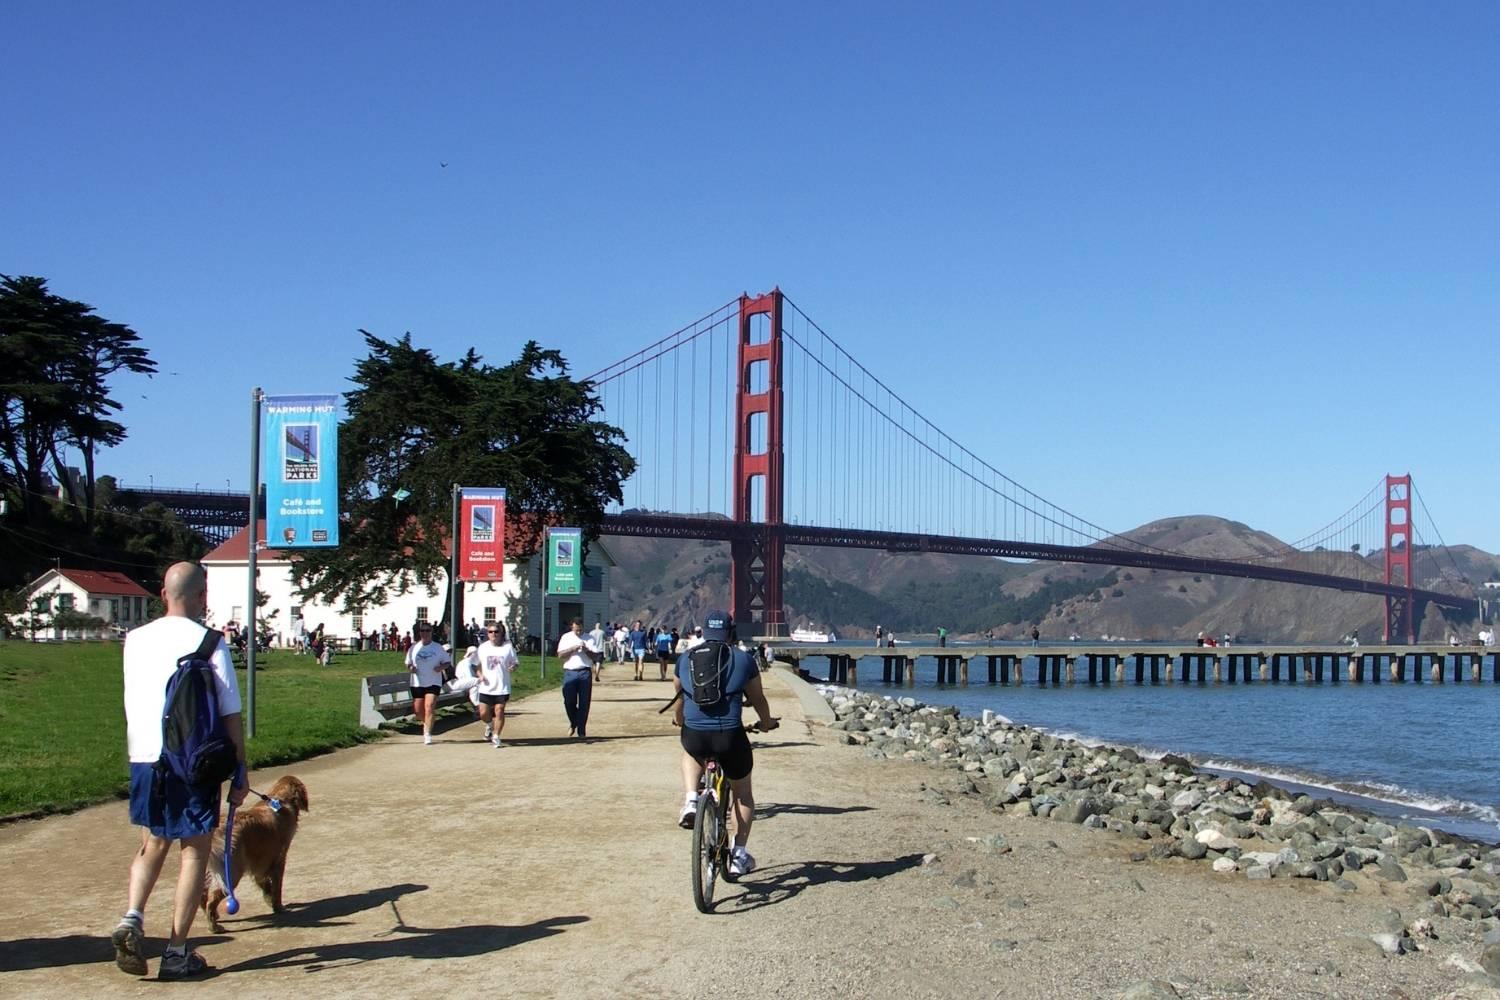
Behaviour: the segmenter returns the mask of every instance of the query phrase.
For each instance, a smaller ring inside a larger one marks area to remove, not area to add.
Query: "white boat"
[[[794,642],[825,644],[838,641],[832,631],[826,632],[821,632],[806,628],[799,628],[791,630],[790,639]]]

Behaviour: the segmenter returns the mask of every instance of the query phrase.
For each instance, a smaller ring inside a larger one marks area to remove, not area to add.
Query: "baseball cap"
[[[713,640],[728,641],[730,637],[730,632],[734,625],[732,616],[722,610],[713,610],[706,615],[702,626],[704,638]]]

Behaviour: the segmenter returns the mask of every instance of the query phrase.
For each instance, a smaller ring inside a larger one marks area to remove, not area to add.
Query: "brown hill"
[[[831,626],[843,637],[868,636],[877,623],[902,635],[929,634],[942,625],[958,636],[1020,637],[1035,623],[1046,637],[1190,639],[1200,631],[1258,641],[1330,641],[1357,629],[1367,642],[1379,639],[1383,625],[1383,600],[1364,595],[1236,578],[1066,563],[1024,563],[937,554],[903,555],[856,549],[792,548],[786,555],[785,603],[789,625]],[[606,542],[619,564],[613,575],[612,607],[618,617],[675,625],[696,622],[709,608],[729,605],[729,556],[727,543],[607,537]],[[1285,543],[1243,524],[1209,516],[1184,516],[1153,521],[1126,534],[1133,540],[1178,553],[1222,559],[1285,557]],[[1500,558],[1465,545],[1441,555],[1418,550],[1413,573],[1422,587],[1462,575],[1476,582],[1500,578]],[[1335,569],[1378,579],[1383,575],[1383,555],[1339,552],[1296,556],[1291,564],[1324,571]],[[1432,610],[1420,627],[1422,640],[1442,640],[1451,630],[1467,638],[1473,623],[1451,623]]]

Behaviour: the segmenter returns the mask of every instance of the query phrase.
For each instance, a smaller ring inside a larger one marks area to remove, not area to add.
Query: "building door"
[[[567,601],[558,603],[557,608],[558,612],[559,634],[568,629],[573,619],[583,617],[583,603]],[[586,622],[583,629],[587,631],[591,626]]]

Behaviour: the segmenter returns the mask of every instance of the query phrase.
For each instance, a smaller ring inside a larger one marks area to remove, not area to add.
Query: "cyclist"
[[[733,617],[722,611],[711,611],[702,625],[705,643],[679,656],[674,677],[674,692],[681,695],[675,707],[675,723],[681,727],[681,768],[685,794],[678,825],[693,828],[699,784],[705,758],[715,756],[732,786],[736,814],[735,836],[730,861],[730,873],[735,876],[746,875],[755,869],[755,861],[746,849],[754,812],[752,785],[753,752],[742,722],[742,705],[747,699],[758,715],[758,727],[763,730],[775,729],[779,723],[771,715],[754,658],[735,644]],[[721,667],[719,675],[720,700],[706,706],[694,699],[692,658],[705,656],[705,646],[719,651]]]

